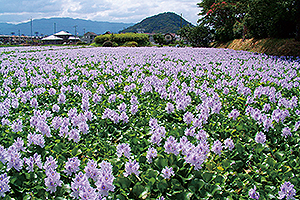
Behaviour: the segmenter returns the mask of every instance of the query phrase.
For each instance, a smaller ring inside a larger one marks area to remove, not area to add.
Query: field
[[[0,196],[5,199],[180,199],[300,199],[300,159],[299,148],[300,118],[299,99],[300,63],[296,60],[271,57],[261,54],[223,49],[205,48],[158,48],[154,47],[134,48],[93,48],[63,47],[12,47],[0,48],[0,118]]]

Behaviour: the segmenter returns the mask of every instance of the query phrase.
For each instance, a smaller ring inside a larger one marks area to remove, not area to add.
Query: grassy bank
[[[237,50],[242,50],[254,52],[263,53],[270,55],[279,56],[293,56],[297,57],[298,55],[300,58],[300,42],[295,40],[296,39],[281,39],[267,38],[265,39],[247,39],[243,41],[242,39],[236,39],[232,41],[222,44],[216,44],[215,47],[220,48],[227,48]]]

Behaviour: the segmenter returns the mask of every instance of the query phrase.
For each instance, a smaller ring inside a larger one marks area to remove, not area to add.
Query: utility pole
[[[56,23],[54,23],[54,33],[53,34],[57,33],[56,32]]]
[[[180,26],[181,29],[182,27],[182,13],[181,13]]]
[[[76,31],[78,26],[76,25],[74,26],[75,30],[75,43],[76,41],[77,36],[76,38],[77,35],[77,31]]]
[[[30,22],[31,26],[31,43],[33,46],[33,36],[32,35],[33,29],[32,25],[33,27],[32,17],[31,19],[31,24]]]
[[[20,34],[20,30],[18,30],[19,39],[18,40],[18,44],[20,44],[20,39],[21,41]]]

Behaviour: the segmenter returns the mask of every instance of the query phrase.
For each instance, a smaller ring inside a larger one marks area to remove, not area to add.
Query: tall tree
[[[218,0],[205,0],[197,4],[201,11],[199,14],[203,17],[198,21],[202,24],[210,25],[215,31],[215,39],[219,41],[224,41],[236,38],[240,38],[253,37],[257,38],[272,37],[291,37],[295,36],[296,30],[296,26],[297,22],[300,30],[300,25],[296,18],[299,17],[299,0],[224,0],[226,1]]]

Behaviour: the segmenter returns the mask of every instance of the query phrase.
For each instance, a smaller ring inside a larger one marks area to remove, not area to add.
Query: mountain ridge
[[[77,35],[82,35],[86,32],[94,32],[97,34],[102,34],[108,31],[115,33],[119,32],[121,30],[134,24],[135,23],[122,23],[114,22],[96,21],[80,19],[75,19],[67,17],[63,18],[60,18],[50,18],[34,19],[32,24],[32,35],[36,35],[35,32],[38,32],[38,35],[51,35],[55,32],[58,32],[62,30],[67,31],[74,35],[75,33],[75,26],[77,25],[76,29]],[[18,23],[19,24],[4,23],[0,23],[0,34],[7,35],[19,35],[19,29],[20,31],[20,35],[24,34],[25,35],[31,35],[31,27],[30,22]],[[53,30],[55,29],[54,22],[56,25],[56,31]]]
[[[191,26],[195,26],[177,14],[173,12],[163,12],[165,13],[160,13],[156,15],[148,17],[139,22],[134,25],[127,28],[121,31],[122,32],[138,32],[139,30],[143,30],[143,32],[148,33],[176,33],[183,26],[189,25]]]

